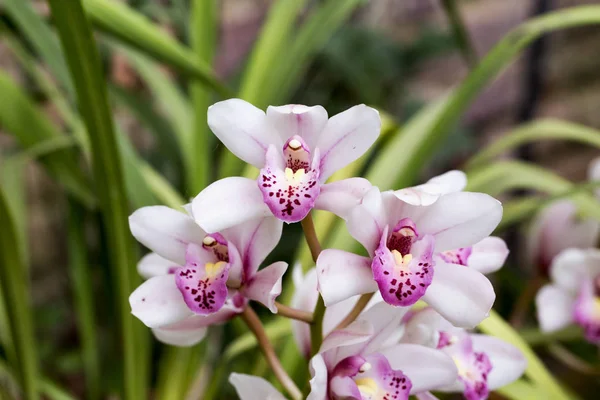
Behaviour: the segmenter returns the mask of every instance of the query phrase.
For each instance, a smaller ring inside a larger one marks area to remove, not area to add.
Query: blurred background
[[[399,126],[423,106],[443,96],[466,76],[473,62],[483,56],[510,30],[529,18],[562,8],[600,2],[589,0],[465,0],[456,2],[473,51],[466,57],[441,0],[372,0],[363,2],[303,67],[300,79],[290,90],[285,103],[323,104],[331,115],[361,102],[385,110]],[[552,33],[539,40],[479,95],[420,174],[418,182],[450,168],[460,168],[466,159],[516,126],[535,118],[547,117],[558,118],[600,129],[600,26],[591,26]],[[23,182],[22,210],[26,210],[26,224],[36,335],[44,371],[80,398],[84,398],[80,349],[68,268],[66,195],[37,160],[25,160],[19,173],[3,171],[3,180]],[[165,176],[177,190],[191,197],[185,186],[180,159],[169,155],[177,152],[168,138],[173,132],[172,116],[148,81],[147,63],[141,62],[128,49],[116,45],[103,34],[97,34],[115,121],[121,132],[129,137],[140,155]],[[214,69],[219,77],[235,86],[240,80],[249,55],[267,15],[271,0],[221,0],[219,4],[219,20]],[[24,33],[18,16],[0,0],[0,68],[22,87],[54,124],[64,130],[68,126],[53,100],[32,73],[32,65],[50,81],[56,80]],[[533,162],[575,182],[585,181],[589,162],[599,153],[589,147],[572,143],[548,141],[520,147],[506,156]],[[520,226],[504,233],[513,254],[507,268],[495,277],[498,296],[496,308],[507,315],[532,272],[523,266],[522,242],[524,231]],[[188,44],[189,0],[128,0],[129,6],[154,21],[164,32]],[[585,398],[592,399],[600,386],[599,376],[582,374],[542,352],[554,371],[560,373]],[[91,228],[86,231],[94,280],[99,289],[107,278],[101,267],[106,262],[99,229]],[[183,94],[187,92],[185,77],[165,64],[153,63],[154,79],[172,80]],[[96,292],[99,339],[110,336],[112,313],[102,307],[105,291]],[[20,146],[0,123],[0,154],[5,159],[19,152]],[[289,239],[273,258],[288,259],[299,238],[295,229],[288,228]],[[23,0],[30,3],[37,15],[50,22],[49,10],[45,0]],[[522,191],[502,194],[506,199],[524,195]],[[572,351],[584,353],[590,348],[583,346]],[[214,151],[219,153],[218,143],[213,143]]]

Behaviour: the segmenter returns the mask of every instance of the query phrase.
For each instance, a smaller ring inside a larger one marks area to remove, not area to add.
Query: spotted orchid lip
[[[583,328],[586,339],[590,342],[596,344],[600,344],[600,297],[598,283],[600,276],[600,274],[590,281],[583,282],[574,305],[573,320]]]

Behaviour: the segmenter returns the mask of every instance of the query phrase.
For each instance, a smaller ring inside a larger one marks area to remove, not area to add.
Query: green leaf
[[[145,53],[177,68],[193,77],[203,84],[211,88],[220,95],[224,97],[232,97],[232,92],[218,80],[207,64],[200,61],[193,52],[162,31],[145,17],[121,2],[100,0],[84,0],[85,11],[93,24],[104,32],[113,36],[123,42]]]
[[[460,7],[457,0],[442,0],[441,3],[444,10],[447,15],[453,34],[455,40],[467,65],[472,66],[477,63],[477,57],[475,49],[471,40],[467,29],[463,21],[460,11]]]
[[[536,400],[540,398],[541,391],[536,387],[530,383],[522,379],[518,380],[500,388],[494,391],[497,392],[503,396],[509,399],[520,400]]]
[[[42,141],[54,139],[62,136],[44,114],[30,100],[8,75],[0,71],[0,91],[3,95],[0,101],[0,123],[6,131],[12,134],[26,150]],[[93,194],[90,190],[83,173],[77,161],[76,153],[70,149],[64,149],[41,157],[40,161],[48,168],[49,173],[80,201],[88,207],[92,207],[96,204]]]
[[[134,266],[136,262],[132,242],[127,223],[129,213],[122,167],[110,109],[99,57],[90,27],[79,0],[64,1],[58,0],[49,0],[52,16],[57,29],[77,93],[78,104],[90,138],[91,143],[94,177],[106,232],[110,264],[113,269],[113,277],[121,329],[120,339],[124,373],[123,380],[123,399],[134,400],[145,398],[148,359],[147,352],[147,337],[130,314],[128,298],[137,280]]]
[[[523,125],[504,135],[498,140],[490,144],[470,159],[467,165],[470,168],[476,167],[490,161],[496,156],[525,144],[542,140],[570,140],[595,147],[600,149],[600,131],[581,125],[565,121],[550,119],[542,119]]]
[[[8,204],[3,190],[0,186],[0,226],[2,226],[2,233],[0,237],[0,285],[3,298],[3,303],[8,317],[10,337],[10,342],[13,348],[9,353],[11,357],[10,363],[14,366],[19,383],[25,399],[32,400],[39,398],[37,347],[33,329],[32,307],[29,297],[28,273],[20,251],[22,244],[17,241],[19,237],[16,231],[14,219]]]
[[[188,202],[174,189],[166,179],[149,165],[143,161],[140,160],[137,164],[137,169],[138,167],[145,182],[160,202],[172,208],[177,209]]]
[[[492,309],[489,316],[477,327],[483,332],[497,337],[517,347],[524,355],[527,360],[527,367],[525,374],[536,386],[540,390],[545,391],[545,395],[537,398],[564,400],[573,399],[563,389],[558,383],[558,381],[553,377],[533,351],[515,330],[507,323]]]

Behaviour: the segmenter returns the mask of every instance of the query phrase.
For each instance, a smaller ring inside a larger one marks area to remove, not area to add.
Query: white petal
[[[500,269],[503,265],[508,255],[509,251],[505,242],[501,238],[495,237],[488,237],[474,245],[468,259],[468,267],[476,270],[484,274],[490,274]]]
[[[446,319],[456,326],[466,328],[473,328],[488,316],[495,299],[495,292],[489,280],[479,272],[464,266],[446,263],[437,258],[436,262],[432,284],[428,287],[423,299]]]
[[[377,284],[373,279],[370,265],[372,261],[368,258],[336,249],[328,249],[321,252],[317,261],[317,274],[320,293],[323,297],[326,307],[359,294],[369,293],[377,291]]]
[[[239,99],[230,99],[213,104],[208,110],[208,124],[213,132],[219,139],[231,152],[244,161],[259,168],[263,167],[265,160],[265,154],[269,144],[274,144],[278,148],[282,148],[283,142],[277,133],[269,126],[264,112],[249,103]]]
[[[414,344],[400,344],[382,351],[381,352],[388,360],[392,369],[401,370],[411,380],[412,384],[411,394],[417,393],[438,388],[443,386],[452,384],[457,378],[458,373],[455,364],[451,358],[441,351]]]
[[[158,328],[181,321],[193,314],[185,303],[182,295],[175,283],[175,279],[173,275],[164,275],[151,278],[143,283],[130,295],[129,300],[133,315],[140,319],[144,324],[151,328]]]
[[[560,287],[573,294],[579,291],[582,282],[589,279],[593,279],[600,271],[600,251],[593,249],[579,249],[571,248],[563,251],[555,257],[550,268],[550,275],[553,281]]]
[[[356,320],[342,330],[334,330],[324,339],[319,351],[323,356],[328,367],[333,367],[340,361],[352,355],[357,355],[356,350],[359,344],[366,344],[372,336],[376,333],[372,325],[369,321],[361,320]]]
[[[215,182],[207,187],[195,197],[192,203],[193,213],[197,223],[209,233],[214,233],[256,218],[271,216],[270,210],[264,202],[256,181],[250,179],[238,177],[228,177]]]
[[[281,294],[282,286],[282,278],[288,266],[286,262],[276,262],[258,271],[246,286],[241,289],[241,293],[248,298],[259,302],[266,306],[271,312],[276,313],[277,309],[275,305],[275,299]]]
[[[178,267],[175,263],[164,258],[155,253],[149,253],[140,260],[137,265],[137,271],[144,279],[148,279],[155,276],[165,275],[169,273],[169,269],[172,267]]]
[[[593,159],[590,163],[588,169],[588,179],[592,181],[596,181],[600,180],[600,157]]]
[[[439,398],[434,395],[430,392],[423,392],[421,393],[415,393],[415,398],[416,396],[417,400],[439,400]]]
[[[185,254],[188,243],[201,243],[206,233],[188,215],[165,206],[150,206],[137,209],[129,218],[130,229],[134,237],[141,243],[159,255],[180,265],[185,264]]]
[[[567,326],[573,322],[574,309],[576,296],[570,294],[566,290],[555,285],[546,285],[540,289],[536,296],[537,319],[540,325],[540,329],[545,332],[549,332],[558,330]]]
[[[296,290],[293,296],[291,304],[294,308],[306,311],[312,312],[316,305],[318,298],[316,269],[312,268],[297,284],[295,279]],[[311,348],[310,329],[308,324],[297,320],[291,320],[292,330],[294,338],[301,353],[308,358],[310,355]],[[296,275],[301,272],[301,266],[294,267],[293,274]],[[326,311],[326,315],[329,309],[329,307]],[[324,322],[325,325],[325,317]]]
[[[350,178],[331,183],[321,186],[321,190],[315,204],[315,208],[332,212],[343,219],[347,219],[351,210],[358,205],[366,193],[370,190],[372,186],[369,181],[363,178]]]
[[[435,236],[436,251],[445,251],[473,245],[489,235],[495,229],[502,217],[502,208],[501,203],[489,195],[481,193],[458,192],[445,195],[426,209],[422,216],[414,221],[420,234],[431,234]]]
[[[267,381],[263,378],[250,375],[236,373],[232,373],[229,378],[229,382],[234,386],[238,395],[241,400],[285,400],[287,399]]]
[[[156,328],[151,330],[156,338],[163,343],[180,347],[190,347],[195,345],[202,341],[207,332],[207,328],[201,328],[194,330],[173,330]]]
[[[401,200],[412,205],[423,206],[431,205],[443,195],[449,193],[462,191],[465,188],[467,181],[466,175],[461,171],[453,170],[430,179],[427,183],[417,186],[398,190],[394,192],[394,195]]]
[[[381,236],[386,224],[386,216],[384,206],[382,200],[382,195],[377,187],[372,187],[365,195],[362,200],[360,205],[356,206],[350,211],[347,223],[347,227],[350,234],[372,255],[379,243]]]
[[[342,168],[363,155],[376,140],[380,132],[381,122],[378,111],[364,105],[357,105],[345,111],[330,118],[317,142],[316,147],[320,149],[321,157],[321,181],[325,181],[332,174],[337,170]]]
[[[439,331],[445,331],[447,332],[456,329],[436,311],[430,307],[415,312],[405,324],[405,332],[401,339],[401,343],[418,344],[436,349],[439,342]]]
[[[485,335],[473,334],[471,336],[474,351],[479,352],[484,352],[489,358],[493,368],[488,376],[488,385],[490,390],[494,390],[510,383],[518,379],[524,372],[527,366],[527,362],[521,351],[514,346],[494,337]]]
[[[322,131],[327,123],[328,117],[327,111],[321,106],[314,106],[310,107],[302,105],[294,105],[274,106],[269,106],[266,113],[268,121],[284,142],[291,137],[297,135],[303,138],[310,149],[314,149],[317,141]]]
[[[328,388],[328,371],[323,357],[319,354],[316,354],[311,360],[309,365],[312,377],[310,381],[311,391],[306,400],[327,400]]]
[[[362,354],[367,355],[378,351],[391,335],[396,331],[400,329],[400,323],[403,317],[409,309],[408,307],[393,307],[384,302],[380,302],[361,314],[357,321],[363,321],[367,322],[372,326],[374,334],[365,342],[353,347],[352,354]]]
[[[234,244],[240,253],[244,260],[244,272],[247,279],[251,278],[256,272],[260,265],[277,245],[281,237],[282,232],[283,222],[272,216],[254,219],[227,229],[221,232],[226,239]]]

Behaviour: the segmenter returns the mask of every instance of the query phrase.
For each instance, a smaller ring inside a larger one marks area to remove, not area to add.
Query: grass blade
[[[477,63],[477,57],[476,52],[462,18],[457,0],[442,0],[441,4],[449,20],[451,28],[453,32],[453,36],[457,44],[466,63],[471,67]]]
[[[18,236],[15,227],[14,218],[9,208],[4,191],[0,187],[0,226],[2,226],[2,233],[0,237],[0,284],[4,298],[3,303],[8,316],[10,339],[13,349],[9,354],[16,358],[10,360],[18,373],[16,374],[25,399],[32,400],[39,398],[38,365],[36,343],[33,328],[32,308],[29,300],[28,279],[27,269],[20,252],[21,245],[18,241]]]
[[[84,13],[80,0],[63,1],[59,0],[48,0],[77,93],[77,99],[91,142],[94,177],[106,232],[110,263],[113,271],[121,330],[121,350],[123,358],[123,400],[135,400],[145,398],[147,357],[145,344],[147,337],[143,336],[140,325],[135,322],[129,311],[128,297],[133,289],[137,278],[134,266],[136,261],[134,256],[133,245],[127,224],[127,218],[129,214],[128,203],[125,194],[125,184],[118,146],[109,105],[98,53],[87,18]]]

